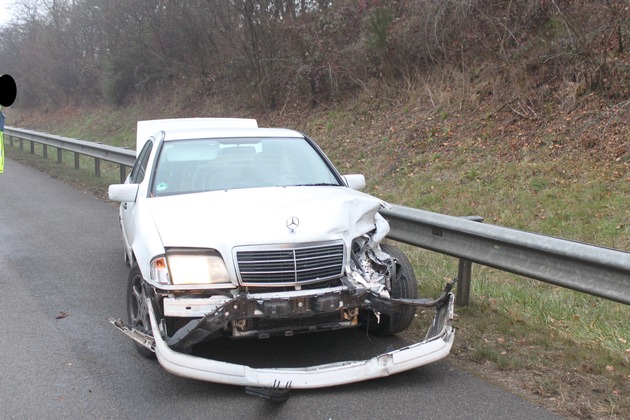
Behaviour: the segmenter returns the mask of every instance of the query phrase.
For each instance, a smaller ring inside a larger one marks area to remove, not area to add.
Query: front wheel
[[[381,250],[397,260],[396,269],[396,276],[392,280],[391,298],[396,298],[417,299],[418,295],[418,285],[413,268],[408,258],[401,250],[394,246],[389,244],[381,244]],[[371,311],[363,314],[362,319],[363,326],[372,334],[385,336],[389,335],[393,335],[403,331],[409,327],[415,316],[415,307],[410,305],[398,311],[388,314],[380,314],[380,323]]]
[[[148,335],[152,335],[151,323],[150,323],[147,298],[148,295],[141,272],[136,262],[132,268],[128,279],[127,296],[127,307],[128,319],[130,327]],[[137,352],[144,357],[149,358],[155,357],[155,353],[142,345],[134,341]]]

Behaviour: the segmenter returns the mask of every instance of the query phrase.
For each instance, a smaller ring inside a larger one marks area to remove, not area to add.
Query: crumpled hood
[[[348,245],[355,237],[375,229],[375,215],[385,203],[375,197],[344,187],[280,187],[221,191],[153,198],[148,200],[150,210],[164,247],[212,248],[229,253],[234,246],[282,243],[299,243],[343,239]],[[291,231],[286,223],[296,217],[300,224]]]

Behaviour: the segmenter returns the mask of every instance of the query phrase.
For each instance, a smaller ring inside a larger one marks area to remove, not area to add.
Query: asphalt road
[[[26,419],[144,418],[297,419],[397,419],[478,418],[543,419],[555,416],[522,399],[449,365],[448,360],[383,379],[326,389],[292,391],[288,402],[277,404],[247,395],[242,388],[189,380],[168,374],[153,360],[144,359],[136,353],[130,340],[108,323],[109,316],[125,318],[125,289],[128,269],[123,261],[116,207],[7,158],[4,174],[0,174],[0,322],[2,334],[0,343],[0,417]],[[358,329],[275,340],[219,342],[207,349],[208,354],[249,362],[253,365],[303,363],[318,364],[346,358],[368,357],[400,343],[398,339],[369,340]]]

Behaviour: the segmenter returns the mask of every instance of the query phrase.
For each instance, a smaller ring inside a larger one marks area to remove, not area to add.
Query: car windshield
[[[164,143],[159,155],[153,181],[152,196],[159,196],[231,189],[288,186],[341,185],[336,175],[315,148],[305,138],[279,138],[231,139],[203,139],[168,141]]]

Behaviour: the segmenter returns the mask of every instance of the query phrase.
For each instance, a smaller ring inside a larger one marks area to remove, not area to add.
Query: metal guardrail
[[[460,258],[460,277],[462,277],[462,264],[473,262],[574,290],[630,305],[630,253],[491,225],[456,217],[400,206],[394,206],[390,209],[379,212],[389,221],[391,230],[388,236],[392,239],[455,257]],[[458,304],[467,305],[470,282],[460,278],[464,282],[458,285]]]
[[[48,147],[53,147],[57,149],[57,162],[62,164],[62,150],[74,152],[74,167],[79,170],[79,156],[84,155],[94,158],[95,176],[100,177],[100,165],[101,159],[120,165],[120,179],[122,183],[126,179],[126,167],[131,168],[135,161],[135,151],[97,143],[17,128],[7,126],[4,130],[4,136],[9,139],[10,145],[13,146],[14,138],[18,139],[22,151],[24,147],[24,141],[30,141],[30,153],[35,154],[35,143],[43,144],[43,156],[48,159]]]
[[[630,305],[630,253],[481,223],[481,217],[461,218],[395,205],[389,210],[382,210],[381,214],[389,221],[391,229],[388,238],[454,257],[459,258],[459,276],[457,288],[457,305],[468,305],[470,296],[471,264],[476,263],[622,303]],[[100,176],[100,160],[106,160],[120,165],[121,183],[125,178],[125,167],[132,167],[135,160],[135,151],[95,143],[5,126],[4,134],[13,147],[14,137],[19,139],[21,150],[25,140],[31,142],[31,153],[34,153],[34,143],[43,143],[46,158],[48,145],[57,148],[57,161],[61,163],[62,149],[75,153],[75,168],[78,168],[78,155],[85,155],[95,158],[95,175]]]

